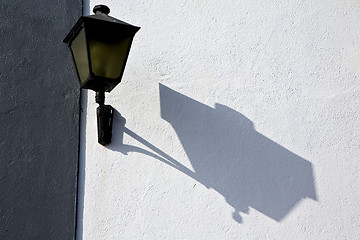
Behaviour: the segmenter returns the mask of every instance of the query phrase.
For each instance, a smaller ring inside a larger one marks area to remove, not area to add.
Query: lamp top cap
[[[106,5],[97,5],[93,8],[93,12],[96,14],[98,12],[103,13],[107,15],[109,14],[110,10]]]

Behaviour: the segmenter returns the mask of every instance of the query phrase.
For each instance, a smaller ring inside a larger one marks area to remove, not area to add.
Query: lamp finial
[[[107,15],[109,14],[110,10],[106,5],[96,5],[93,9],[93,11],[96,15],[97,13],[98,12],[103,13]]]

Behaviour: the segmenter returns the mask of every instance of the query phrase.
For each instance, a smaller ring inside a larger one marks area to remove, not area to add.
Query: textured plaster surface
[[[360,5],[358,1],[164,1],[125,1],[102,1],[111,8],[110,15],[135,25],[142,27],[134,39],[122,83],[107,96],[106,102],[116,109],[112,143],[105,148],[97,143],[94,93],[90,92],[83,104],[81,159],[81,195],[78,233],[85,239],[358,239],[360,235],[360,148],[359,119]],[[99,2],[85,2],[85,13],[89,14],[92,7]]]
[[[42,0],[26,1],[13,0],[0,2],[0,47],[1,51],[0,58],[0,195],[0,240],[27,239],[75,239],[77,165],[79,146],[79,101],[80,93],[76,79],[76,75],[68,48],[62,41],[77,19],[81,15],[82,3],[78,0],[67,0],[63,1],[53,0]]]

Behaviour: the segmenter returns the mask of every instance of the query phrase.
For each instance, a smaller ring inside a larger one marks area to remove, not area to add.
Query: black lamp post
[[[100,105],[97,109],[98,133],[98,142],[103,145],[111,143],[112,131],[113,108],[109,105],[105,105],[105,92],[110,92],[116,85],[120,83],[125,67],[132,41],[135,34],[140,28],[129,24],[109,16],[110,9],[104,5],[98,5],[93,8],[94,15],[80,17],[80,18],[62,42],[67,43],[71,51],[76,68],[81,88],[94,90],[96,93],[96,102]]]

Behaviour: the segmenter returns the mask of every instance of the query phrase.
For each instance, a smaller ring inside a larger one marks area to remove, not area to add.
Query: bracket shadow
[[[173,127],[193,167],[194,172],[129,129],[125,127],[125,120],[119,113],[115,111],[114,125],[116,136],[108,148],[122,153],[137,152],[150,156],[175,168],[207,187],[215,190],[225,198],[228,204],[234,208],[233,219],[238,222],[242,222],[241,213],[248,213],[250,206],[279,223],[302,199],[307,198],[317,200],[312,164],[256,131],[252,122],[243,115],[224,105],[217,104],[212,108],[160,84],[159,85],[161,117]],[[123,144],[123,137],[124,133],[134,138],[152,151],[138,147]]]

